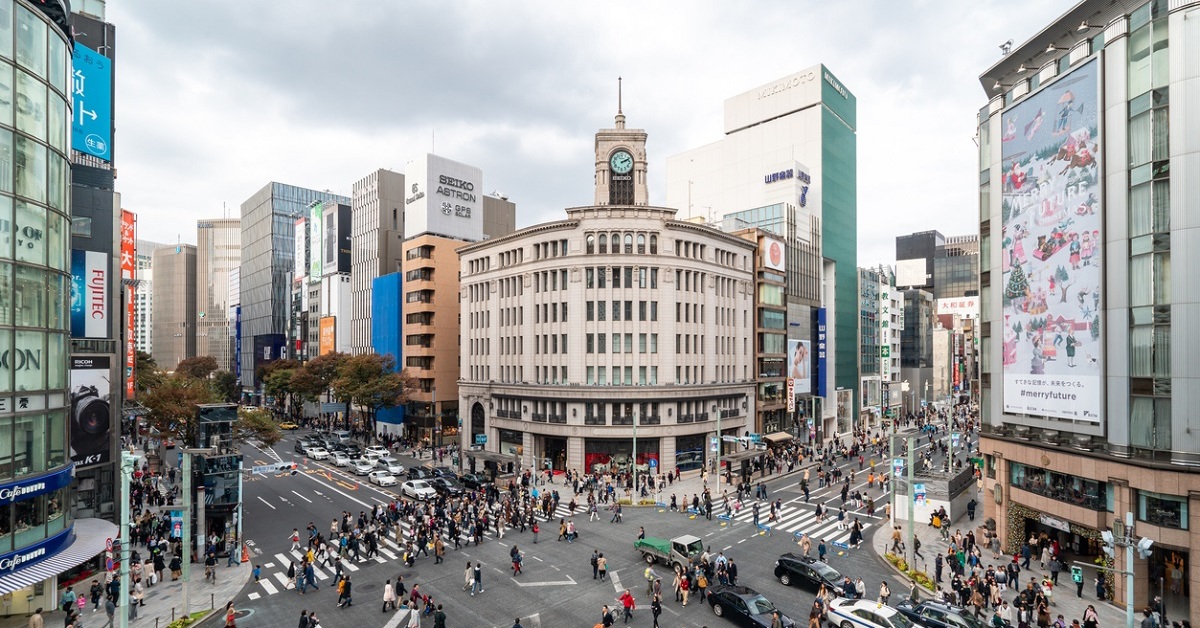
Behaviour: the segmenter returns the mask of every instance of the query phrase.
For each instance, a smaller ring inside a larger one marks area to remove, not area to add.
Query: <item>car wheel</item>
[[[840,628],[853,628],[853,626],[850,622],[846,621],[842,621],[840,625]]]
[[[713,610],[714,614],[719,617],[723,617],[723,607],[719,604],[713,604]]]
[[[781,583],[786,586],[790,586],[791,579],[790,574],[786,571],[780,574],[779,579]]]
[[[648,565],[655,565],[656,559],[652,554],[646,553],[643,557],[645,561]]]

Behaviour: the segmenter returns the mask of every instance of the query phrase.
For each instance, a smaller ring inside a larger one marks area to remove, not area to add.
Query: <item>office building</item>
[[[165,245],[145,240],[136,240],[135,277],[138,283],[134,296],[135,302],[135,346],[137,350],[148,354],[152,354],[153,338],[152,330],[153,310],[153,272],[152,259],[153,251],[160,247]]]
[[[115,429],[111,404],[121,393],[106,384],[121,370],[113,368],[118,342],[110,308],[119,293],[112,278],[112,248],[120,237],[111,220],[114,206],[109,192],[107,232],[100,224],[90,235],[108,243],[107,259],[97,250],[73,252],[69,214],[73,207],[68,180],[72,110],[71,63],[72,43],[67,15],[61,2],[0,1],[0,54],[15,74],[10,101],[22,105],[0,110],[0,122],[16,165],[0,168],[0,200],[13,214],[0,228],[11,231],[14,223],[23,227],[20,238],[9,232],[1,241],[0,256],[11,262],[0,280],[0,293],[8,296],[0,306],[0,340],[4,340],[5,368],[0,370],[0,389],[19,393],[0,400],[0,518],[0,590],[7,614],[28,614],[36,607],[57,608],[57,583],[104,550],[105,539],[116,535],[116,526],[96,516],[113,513],[112,456]],[[79,364],[70,357],[77,326],[82,350],[94,350],[97,356]],[[75,275],[85,280],[77,314],[71,307],[72,281]],[[101,491],[96,470],[104,470],[110,486]],[[73,482],[81,476],[92,483],[88,488]],[[101,428],[93,432],[80,429],[85,424]],[[26,165],[43,164],[36,170]]]
[[[197,246],[181,244],[157,248],[153,255],[153,265],[157,279],[154,285],[154,349],[152,355],[161,370],[173,371],[180,361],[196,356],[197,334]]]
[[[255,193],[241,204],[242,236],[242,255],[240,273],[241,299],[241,348],[238,355],[243,391],[252,402],[258,402],[256,367],[287,356],[286,350],[292,299],[292,284],[295,260],[295,224],[297,219],[307,217],[312,202],[329,200],[349,204],[349,199],[335,194],[271,182]]]
[[[918,413],[936,398],[931,396],[932,384],[933,355],[932,338],[935,311],[932,293],[920,288],[899,290],[903,301],[903,325],[900,342],[900,356],[901,382],[907,382],[908,398],[904,400],[905,411],[912,414]]]
[[[813,419],[810,438],[823,441],[852,432],[857,412],[859,386],[857,344],[858,327],[856,117],[856,98],[824,65],[815,65],[725,100],[724,137],[718,141],[667,157],[667,206],[680,208],[684,217],[696,216],[726,223],[726,229],[757,226],[783,236],[787,254],[787,339],[811,343],[820,363],[814,366],[812,391],[794,403]],[[740,221],[728,225],[731,215]]]
[[[716,454],[709,438],[743,436],[752,422],[749,416],[755,393],[752,340],[755,242],[677,218],[677,210],[647,206],[645,131],[625,128],[625,116],[618,111],[614,128],[598,131],[595,144],[596,188],[595,205],[566,209],[566,218],[460,248],[462,291],[461,369],[458,396],[463,415],[462,449],[478,444],[481,450],[467,454],[473,463],[512,463],[523,468],[593,471],[610,470],[698,469],[708,464],[716,470]]]
[[[978,281],[979,275],[979,239],[977,235],[947,237],[935,252],[933,272],[933,293],[935,300],[969,297],[977,297],[979,293]]]
[[[351,354],[372,353],[372,285],[376,277],[401,271],[404,216],[405,178],[403,174],[380,168],[352,184],[351,203],[351,286],[350,290],[351,316],[349,322]]]
[[[1137,609],[1162,594],[1169,619],[1200,618],[1200,597],[1190,595],[1200,581],[1200,538],[1190,515],[1200,512],[1200,434],[1194,417],[1200,394],[1195,347],[1200,343],[1200,308],[1189,253],[1200,247],[1200,195],[1195,168],[1200,161],[1200,101],[1195,96],[1200,74],[1200,2],[1189,0],[1118,2],[1084,0],[1047,25],[1031,24],[1032,36],[979,75],[988,103],[979,111],[981,407],[985,464],[985,519],[994,520],[1006,553],[1018,549],[1019,539],[1042,534],[1068,548],[1067,562],[1106,561],[1101,533],[1110,528],[1121,537],[1127,515],[1133,519],[1132,539],[1153,539],[1151,556],[1129,560],[1121,547],[1110,562],[1115,570],[1134,572],[1132,598]],[[1126,600],[1126,577],[1101,574],[1119,606]],[[1097,574],[1087,567],[1088,583]]]
[[[860,361],[861,392],[859,425],[872,432],[899,415],[902,398],[901,359],[901,337],[904,326],[904,303],[902,292],[895,289],[895,271],[890,267],[859,268],[860,319],[858,336]]]
[[[229,295],[230,273],[240,267],[241,251],[241,219],[222,218],[197,221],[196,269],[196,307],[196,340],[195,355],[215,357],[219,370],[234,372],[233,338],[230,333],[231,324]]]

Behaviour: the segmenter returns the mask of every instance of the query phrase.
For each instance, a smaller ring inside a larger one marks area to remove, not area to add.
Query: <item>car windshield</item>
[[[898,612],[895,612],[886,618],[894,628],[918,628],[912,620],[903,614]]]
[[[771,602],[761,595],[754,595],[756,596],[745,598],[745,600],[751,613],[756,615],[770,613],[776,610]]]
[[[831,582],[840,584],[844,578],[839,572],[826,564],[820,563],[816,563],[811,566],[823,577]]]
[[[688,556],[692,556],[698,554],[703,553],[704,549],[703,542],[698,539],[687,545]]]
[[[970,628],[985,628],[985,624],[980,619],[969,613],[957,613],[953,611],[946,613],[962,624]]]
[[[421,489],[428,488],[428,484],[422,481],[414,481],[412,484],[415,489]]]

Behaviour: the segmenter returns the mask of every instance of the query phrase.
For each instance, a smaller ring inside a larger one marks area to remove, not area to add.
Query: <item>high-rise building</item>
[[[465,414],[461,444],[464,451],[478,443],[482,450],[466,453],[471,464],[514,464],[538,469],[629,470],[679,469],[690,471],[717,464],[709,441],[723,435],[744,437],[754,394],[752,323],[756,243],[707,226],[676,219],[676,210],[647,206],[645,131],[625,128],[625,116],[618,111],[614,128],[598,131],[595,144],[596,194],[594,206],[566,209],[566,219],[542,224],[460,248],[462,295],[459,403]],[[405,284],[408,296],[421,293]]]
[[[900,359],[901,381],[907,382],[908,398],[904,400],[905,412],[916,413],[936,399],[931,394],[932,389],[933,357],[932,337],[934,320],[934,304],[932,293],[919,287],[899,291],[903,300],[903,325],[900,342]]]
[[[994,521],[1005,552],[1018,550],[1019,539],[1041,534],[1069,549],[1067,564],[1084,564],[1087,582],[1100,574],[1117,604],[1126,603],[1126,577],[1093,571],[1088,564],[1096,560],[1134,574],[1131,598],[1138,609],[1160,594],[1170,619],[1200,618],[1200,596],[1189,595],[1200,580],[1200,538],[1191,515],[1200,512],[1200,433],[1195,416],[1200,394],[1196,349],[1200,341],[1200,306],[1190,253],[1200,247],[1200,191],[1198,182],[1200,106],[1200,2],[1189,0],[1106,1],[1083,0],[1047,25],[1030,25],[1034,34],[981,74],[980,83],[989,102],[979,111],[981,349],[980,400],[986,519]],[[1111,560],[1102,551],[1105,531],[1154,540],[1149,558],[1128,560],[1123,548]]]
[[[153,358],[162,370],[172,371],[184,359],[196,356],[198,318],[197,313],[197,247],[189,244],[161,247],[155,250],[152,263],[157,280],[153,285],[154,295],[153,333],[154,337]]]
[[[230,272],[240,267],[241,251],[241,220],[236,218],[224,218],[197,221],[196,271],[196,303],[196,356],[210,356],[216,359],[218,369],[232,372],[234,368],[233,339],[230,333],[231,324],[229,296]]]
[[[754,226],[782,235],[787,254],[787,340],[811,342],[817,357],[812,392],[799,397],[794,406],[807,417],[819,417],[808,432],[809,439],[822,440],[854,430],[859,386],[857,344],[858,332],[856,98],[825,66],[816,65],[725,100],[724,137],[713,143],[670,156],[667,161],[667,205],[680,208],[685,217],[700,216],[712,221],[723,218],[727,229]]]
[[[352,184],[351,205],[351,225],[352,237],[350,298],[351,302],[351,317],[349,323],[351,353],[358,354],[372,352],[372,285],[376,277],[400,271],[404,222],[405,178],[403,174],[380,168]]]
[[[286,356],[286,347],[289,330],[289,315],[291,311],[295,245],[294,232],[296,219],[307,217],[312,202],[331,200],[347,204],[349,199],[340,195],[271,182],[241,204],[242,238],[242,253],[240,274],[242,319],[241,348],[238,358],[243,390],[250,395],[257,395],[256,367]]]
[[[935,229],[896,237],[896,257],[897,263],[896,282],[897,288],[904,290],[915,288],[925,289],[932,291],[934,284],[934,269],[937,250],[944,245],[945,237]]]
[[[0,348],[0,390],[7,391],[0,400],[0,565],[0,590],[7,614],[29,614],[37,607],[57,608],[57,578],[66,579],[104,550],[105,540],[116,535],[116,526],[99,517],[113,517],[113,460],[122,390],[117,360],[121,325],[116,324],[120,291],[114,272],[113,247],[120,237],[111,185],[107,189],[107,221],[80,225],[97,244],[77,252],[68,215],[76,205],[69,188],[71,113],[86,103],[79,84],[72,85],[72,37],[65,3],[0,0],[0,57],[5,61],[5,106],[0,109],[4,166],[0,171],[0,200],[6,220],[0,221],[0,256],[8,262],[0,279]],[[89,355],[72,359],[72,335]],[[98,113],[97,140],[111,120]],[[74,55],[83,55],[87,49],[75,44]],[[99,82],[105,77],[84,71]],[[97,486],[102,476],[110,485]],[[92,63],[108,63],[92,56]]]
[[[969,297],[977,297],[979,293],[979,239],[977,235],[946,237],[943,244],[939,246],[935,252],[933,274],[933,291],[935,300]]]
[[[890,267],[859,268],[860,321],[858,337],[860,361],[859,370],[861,380],[860,423],[865,429],[875,431],[886,421],[894,419],[900,410],[902,393],[901,366],[901,335],[904,325],[904,308],[903,293],[895,289],[895,271]]]
[[[165,245],[145,240],[136,240],[135,274],[138,284],[135,293],[135,346],[137,350],[148,354],[152,354],[153,338],[152,330],[153,310],[153,276],[152,255],[154,250]]]

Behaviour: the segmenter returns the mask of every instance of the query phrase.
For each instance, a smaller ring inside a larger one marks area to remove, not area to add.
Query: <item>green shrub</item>
[[[886,560],[918,585],[930,591],[935,590],[935,583],[925,572],[911,569],[904,557],[895,554],[891,552],[887,552],[884,556]]]

